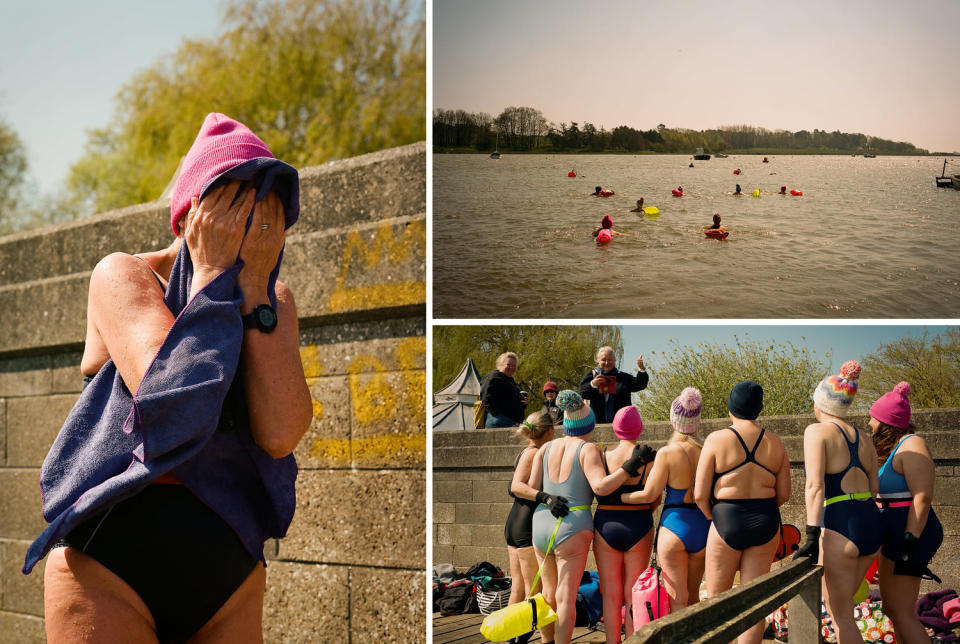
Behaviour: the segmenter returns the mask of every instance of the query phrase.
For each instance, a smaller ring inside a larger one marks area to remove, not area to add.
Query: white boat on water
[[[501,155],[498,150],[499,133],[497,133],[497,137],[495,145],[495,150],[494,152],[490,154],[490,158],[493,159],[500,159]]]

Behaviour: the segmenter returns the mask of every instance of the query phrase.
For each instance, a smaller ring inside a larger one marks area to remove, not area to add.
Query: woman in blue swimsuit
[[[708,535],[705,558],[705,577],[708,596],[712,597],[732,587],[735,575],[739,569],[742,584],[769,572],[779,541],[780,518],[779,509],[790,497],[790,462],[780,438],[755,422],[763,406],[763,389],[755,382],[745,379],[732,388],[727,404],[732,425],[726,429],[713,432],[706,438],[697,468],[694,489],[695,503],[713,524]],[[761,641],[765,622],[761,620],[738,638],[739,644],[757,643]]]
[[[869,434],[852,426],[844,420],[857,392],[860,365],[851,359],[842,365],[839,374],[829,376],[819,383],[813,395],[815,422],[806,428],[804,434],[804,449],[806,520],[806,541],[795,556],[817,558],[824,568],[824,600],[835,626],[839,642],[860,642],[861,635],[854,619],[854,596],[880,547],[880,513],[873,500],[878,488],[876,453]]]
[[[632,455],[613,473],[606,476],[598,447],[584,441],[595,428],[595,418],[591,409],[576,392],[565,390],[558,395],[557,403],[564,411],[564,437],[552,440],[541,449],[534,461],[529,485],[547,494],[550,499],[562,500],[570,512],[564,515],[545,503],[538,506],[533,517],[533,541],[537,557],[542,566],[543,592],[545,600],[557,610],[556,644],[570,644],[576,613],[576,596],[592,542],[594,525],[590,510],[594,495],[609,494],[631,477],[638,476],[644,459],[639,447],[635,445]],[[555,519],[562,515],[562,522]]]
[[[652,516],[651,505],[630,505],[623,502],[620,496],[642,489],[649,469],[645,463],[639,477],[632,477],[608,495],[598,495],[594,523],[595,532],[593,546],[601,587],[605,633],[607,644],[620,643],[621,609],[630,603],[633,584],[648,565],[652,546]],[[631,457],[638,438],[643,429],[642,420],[636,406],[630,405],[616,412],[612,426],[619,443],[600,452],[605,474],[613,471]],[[624,619],[625,632],[628,637],[635,631],[631,614],[627,611]]]
[[[870,408],[870,425],[880,464],[878,504],[881,508],[883,532],[882,556],[878,558],[880,587],[884,612],[891,618],[898,642],[925,642],[930,641],[914,610],[922,578],[932,578],[927,566],[942,543],[943,528],[932,507],[935,476],[934,462],[923,438],[913,433],[910,421],[909,383],[901,382],[881,397]]]
[[[665,489],[666,495],[660,519],[660,527],[657,538],[657,557],[662,569],[673,612],[699,601],[699,588],[703,578],[705,550],[710,523],[693,501],[694,476],[703,446],[693,437],[700,424],[702,396],[697,389],[688,386],[671,404],[670,420],[675,430],[666,447],[659,450],[644,488],[640,491],[622,495],[623,502],[632,503],[649,503],[658,501]]]

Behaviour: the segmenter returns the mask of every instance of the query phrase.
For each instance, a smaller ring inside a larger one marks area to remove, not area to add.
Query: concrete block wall
[[[525,443],[509,429],[438,432],[433,433],[433,530],[432,559],[433,563],[451,563],[463,570],[480,561],[490,561],[508,573],[509,567],[503,527],[512,502],[507,492],[515,458]],[[960,492],[960,409],[914,410],[912,420],[917,432],[923,435],[935,459],[937,477],[934,498],[934,508],[944,527],[944,541],[930,567],[943,579],[943,588],[960,589]],[[779,434],[791,459],[792,492],[790,501],[781,508],[782,521],[803,528],[805,521],[802,435],[804,428],[814,420],[811,416],[782,416],[760,418],[764,427]],[[645,423],[641,440],[657,448],[662,447],[673,432],[668,422]],[[590,440],[599,444],[617,442],[610,425],[599,425]],[[702,422],[700,437],[729,425],[725,419],[711,419]],[[869,417],[864,414],[851,414],[849,421],[859,427],[866,427]],[[921,592],[940,589],[931,582],[923,582]],[[591,552],[586,568],[596,569]]]
[[[295,452],[300,466],[297,512],[286,538],[267,544],[268,559],[264,635],[266,642],[311,642],[422,641],[425,637],[425,357],[425,143],[419,143],[302,170],[301,219],[288,234],[281,278],[294,292],[300,317],[301,356],[313,399],[314,421]],[[8,316],[0,342],[0,643],[43,643],[43,563],[28,577],[20,573],[27,546],[45,526],[40,513],[39,467],[81,388],[79,365],[85,329],[88,274],[100,258],[113,251],[138,252],[159,249],[171,242],[168,205],[156,201],[40,230],[0,238],[0,308]]]

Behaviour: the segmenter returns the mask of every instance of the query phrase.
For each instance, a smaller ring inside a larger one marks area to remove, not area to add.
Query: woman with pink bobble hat
[[[870,423],[880,466],[878,504],[881,509],[883,543],[878,561],[880,587],[884,610],[893,623],[897,641],[907,643],[931,641],[914,611],[921,580],[935,578],[927,566],[943,541],[943,529],[932,507],[935,475],[934,462],[924,439],[911,431],[910,384],[901,381],[889,392],[880,397],[870,408]]]
[[[669,418],[675,430],[666,447],[658,451],[646,484],[642,490],[623,495],[623,501],[630,503],[647,503],[659,499],[665,488],[666,492],[657,539],[657,558],[662,567],[664,580],[670,598],[671,610],[675,611],[699,601],[698,591],[704,574],[705,550],[710,523],[693,501],[693,483],[702,445],[695,437],[700,424],[702,401],[702,394],[695,388],[687,386],[672,403]]]
[[[628,478],[622,485],[606,495],[597,495],[597,508],[594,518],[595,535],[592,549],[597,563],[603,601],[603,611],[607,644],[620,642],[621,609],[630,604],[632,587],[649,562],[652,544],[652,502],[641,505],[625,504],[621,499],[622,495],[642,489],[650,468],[648,463],[644,462],[638,476]],[[605,475],[618,470],[633,454],[644,425],[635,405],[629,405],[616,412],[612,425],[614,433],[619,440],[617,445],[599,450]],[[635,631],[629,609],[625,614],[625,630],[627,637]],[[645,452],[652,459],[653,450],[645,446]]]

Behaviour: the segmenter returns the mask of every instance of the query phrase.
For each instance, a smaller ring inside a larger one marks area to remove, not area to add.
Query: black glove
[[[819,539],[821,531],[821,527],[806,525],[805,530],[806,540],[795,553],[793,557],[794,560],[804,557],[810,557],[815,565],[819,557]]]
[[[911,533],[904,532],[902,546],[900,555],[897,561],[895,562],[893,571],[895,575],[907,575],[924,578],[926,574],[928,579],[934,577],[927,567],[918,561],[916,557],[916,550],[918,542],[918,538]]]
[[[568,500],[562,496],[552,496],[542,491],[538,491],[536,497],[536,502],[547,505],[551,513],[555,517],[560,518],[564,517],[569,513]]]
[[[633,445],[633,452],[627,460],[620,466],[631,476],[639,476],[640,472],[640,466],[651,461],[648,460],[644,460],[647,454],[644,449],[648,450],[652,452],[649,445],[644,445],[642,450],[639,445]]]
[[[654,461],[657,451],[652,449],[649,445],[644,444],[640,451],[641,463],[646,464]]]

